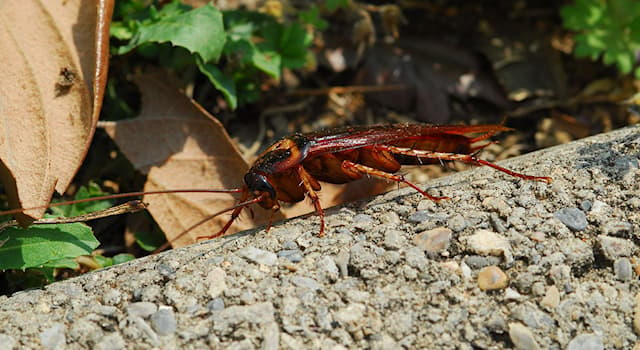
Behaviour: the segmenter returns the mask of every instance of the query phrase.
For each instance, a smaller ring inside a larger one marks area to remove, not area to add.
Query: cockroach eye
[[[244,177],[244,181],[247,186],[251,192],[266,192],[270,194],[271,199],[276,199],[276,192],[272,185],[269,182],[266,176],[253,172],[248,172]]]

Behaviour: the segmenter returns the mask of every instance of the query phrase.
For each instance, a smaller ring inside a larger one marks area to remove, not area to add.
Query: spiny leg
[[[232,224],[239,216],[242,211],[247,206],[241,206],[234,209],[232,213],[230,218],[221,230],[214,234],[206,236],[200,236],[196,237],[196,241],[199,241],[201,239],[211,239],[219,237],[224,236]],[[239,200],[240,203],[246,201],[249,196],[248,190],[243,191],[241,198]]]
[[[354,171],[360,174],[366,174],[390,180],[405,184],[413,188],[424,196],[434,201],[437,201],[450,198],[446,197],[439,197],[433,196],[424,191],[414,184],[407,180],[401,175],[392,174],[364,165],[345,160],[342,163],[343,168],[347,170]]]
[[[383,149],[396,154],[400,154],[419,158],[455,161],[459,161],[474,165],[488,166],[512,176],[528,180],[541,181],[549,183],[553,180],[549,177],[527,175],[519,173],[500,166],[485,160],[480,159],[475,156],[466,154],[445,153],[411,149],[392,146],[379,145],[378,148]]]
[[[302,166],[298,166],[297,169],[298,174],[301,180],[306,193],[311,200],[320,219],[320,228],[319,232],[318,237],[323,237],[325,228],[325,214],[321,205],[319,198],[312,185],[309,179],[310,175],[306,172]]]

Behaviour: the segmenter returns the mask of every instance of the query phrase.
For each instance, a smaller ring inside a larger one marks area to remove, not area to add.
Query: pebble
[[[120,334],[116,332],[112,332],[102,337],[98,343],[96,343],[94,349],[97,350],[118,350],[126,348],[126,344],[124,338]]]
[[[157,307],[154,303],[148,302],[136,302],[129,304],[126,308],[127,314],[131,317],[137,317],[146,318],[148,317],[157,311]]]
[[[557,308],[560,302],[560,296],[558,288],[555,285],[551,285],[547,290],[544,297],[543,298],[540,302],[540,304],[548,309],[553,309]]]
[[[302,252],[298,249],[292,249],[290,250],[280,250],[277,254],[278,257],[282,257],[288,260],[293,263],[297,263],[303,260]]]
[[[628,258],[620,258],[615,260],[613,265],[614,273],[617,279],[621,281],[630,281],[633,275],[632,268],[632,264]]]
[[[213,299],[207,303],[207,309],[211,312],[219,311],[224,309],[225,307],[224,301],[222,298],[218,297]]]
[[[366,306],[362,304],[358,303],[352,303],[345,307],[338,310],[334,315],[334,319],[338,322],[345,326],[353,325],[361,320],[366,310]]]
[[[586,229],[588,222],[585,213],[581,210],[572,206],[571,208],[564,208],[559,210],[554,213],[554,216],[562,222],[566,226],[571,230],[575,232],[580,231]]]
[[[276,254],[272,252],[260,249],[253,247],[246,247],[237,252],[238,254],[243,257],[258,264],[266,265],[271,266],[276,264],[278,259]]]
[[[603,255],[606,259],[610,261],[614,261],[621,257],[627,257],[631,256],[635,247],[633,243],[626,239],[621,238],[602,235],[597,236],[598,247],[600,248]]]
[[[520,323],[509,323],[509,336],[514,345],[516,349],[521,350],[536,350],[540,348],[532,333],[530,329],[524,325]]]
[[[637,293],[634,299],[634,307],[633,314],[634,312],[633,319],[633,327],[636,334],[636,335],[640,335],[640,293]]]
[[[598,200],[595,200],[590,211],[590,215],[592,215],[596,217],[604,217],[609,216],[610,213],[612,209],[608,204]]]
[[[162,263],[157,265],[156,269],[161,276],[168,278],[172,278],[175,276],[176,272],[176,268],[173,267],[167,264],[162,264]]]
[[[512,288],[506,288],[505,291],[504,295],[504,299],[507,301],[515,301],[520,300],[524,297],[519,292]]]
[[[488,230],[482,229],[478,230],[472,235],[467,238],[467,243],[469,250],[481,255],[504,256],[506,264],[510,265],[514,260],[509,242],[504,236],[503,236]]]
[[[331,282],[337,281],[340,276],[340,272],[333,258],[325,255],[317,261],[316,265],[320,274],[325,278]]]
[[[66,347],[65,325],[62,323],[55,323],[51,326],[40,333],[40,340],[43,347],[47,349],[62,349]]]
[[[449,248],[450,243],[452,234],[452,230],[445,227],[438,227],[431,230],[425,231],[413,237],[413,242],[416,246],[420,248],[429,254],[436,254],[445,251]]]
[[[256,324],[260,325],[275,321],[275,310],[273,304],[270,302],[264,302],[251,305],[243,306],[236,305],[227,307],[223,310],[212,315],[213,325],[212,330],[222,334],[226,334],[236,327],[241,323]]]
[[[218,267],[214,267],[207,275],[206,279],[209,285],[208,293],[211,298],[215,298],[221,295],[225,291],[227,287],[226,282],[226,272],[222,268]]]
[[[571,340],[567,346],[566,350],[600,350],[604,349],[604,345],[601,337],[592,333],[588,334],[584,333],[578,335]]]
[[[487,266],[495,265],[499,264],[501,260],[499,257],[491,256],[468,255],[464,258],[464,262],[465,262],[467,266],[474,270],[478,270]]]
[[[478,285],[481,290],[485,291],[492,290],[496,290],[505,288],[508,284],[508,277],[499,267],[495,266],[489,266],[482,269],[478,274]]]
[[[604,235],[620,237],[625,238],[631,238],[633,230],[633,226],[631,223],[624,221],[610,221],[603,224],[602,232]]]
[[[468,225],[467,221],[466,220],[462,215],[458,214],[457,214],[453,216],[447,221],[447,224],[448,228],[449,228],[455,232],[460,232],[464,230]]]
[[[108,289],[102,296],[102,300],[103,304],[110,305],[116,305],[120,303],[122,296],[120,291],[116,289]]]
[[[429,220],[432,218],[432,214],[428,212],[423,210],[419,210],[408,217],[408,221],[415,224],[424,222]]]
[[[403,244],[404,244],[405,240],[403,236],[403,232],[401,231],[390,229],[392,230],[386,230],[384,238],[383,245],[386,249],[392,250],[396,250],[400,249]]]
[[[4,334],[0,334],[0,343],[4,349],[12,349],[16,348],[16,340],[12,337],[8,335]]]
[[[497,212],[501,217],[507,217],[512,211],[512,209],[503,199],[495,197],[487,197],[483,200],[482,204],[485,208],[491,211]]]
[[[270,322],[262,327],[262,335],[263,341],[261,345],[261,350],[275,350],[279,349],[280,330],[279,329],[278,323],[274,322]]]
[[[175,332],[177,328],[177,323],[173,309],[171,307],[161,306],[159,310],[152,315],[150,319],[152,328],[154,329],[156,333],[162,336],[171,334]]]
[[[592,203],[590,200],[582,200],[580,204],[580,209],[585,212],[589,212],[591,209],[593,204]]]
[[[299,287],[313,290],[317,290],[321,289],[321,285],[315,280],[311,278],[307,277],[299,276],[295,276],[291,277],[291,282],[295,285]]]

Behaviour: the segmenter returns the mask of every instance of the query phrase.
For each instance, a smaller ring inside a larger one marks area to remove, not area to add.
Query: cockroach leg
[[[297,172],[302,182],[302,186],[304,187],[305,191],[311,200],[320,219],[320,229],[317,237],[323,237],[325,228],[325,214],[313,185],[311,183],[311,176],[306,172],[302,166],[297,166]]]
[[[472,155],[451,153],[434,152],[421,150],[417,150],[392,146],[385,146],[383,145],[378,147],[385,149],[392,153],[427,159],[434,159],[452,161],[459,161],[474,165],[487,166],[512,176],[528,180],[540,181],[549,183],[553,180],[549,177],[545,177],[535,176],[518,173],[495,164],[485,160],[480,159]]]
[[[357,172],[361,174],[366,174],[398,182],[399,183],[403,183],[413,188],[424,196],[430,199],[430,200],[437,201],[450,198],[446,197],[441,197],[433,196],[424,191],[414,184],[407,180],[401,175],[391,174],[371,167],[345,160],[341,165],[345,168]]]

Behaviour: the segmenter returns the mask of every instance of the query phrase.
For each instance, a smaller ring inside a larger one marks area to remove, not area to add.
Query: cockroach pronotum
[[[238,204],[214,214],[207,219],[232,210],[231,217],[220,231],[206,238],[222,237],[244,208],[255,203],[266,209],[279,210],[279,202],[296,203],[309,197],[320,219],[319,237],[325,234],[325,216],[317,194],[321,188],[320,181],[341,185],[368,175],[406,184],[431,200],[437,201],[448,198],[432,196],[397,173],[402,165],[417,165],[437,163],[447,161],[459,161],[474,165],[488,166],[512,176],[528,180],[551,182],[550,177],[521,174],[476,157],[475,153],[492,143],[475,144],[489,138],[496,133],[510,129],[501,125],[454,126],[448,125],[393,124],[364,127],[350,127],[307,133],[295,133],[274,143],[263,152],[244,176],[244,185],[240,188],[210,192],[225,192],[240,193]],[[122,197],[135,194],[120,194],[116,197]],[[475,137],[464,136],[469,134],[480,134]],[[191,229],[200,224],[205,220],[193,225]]]

